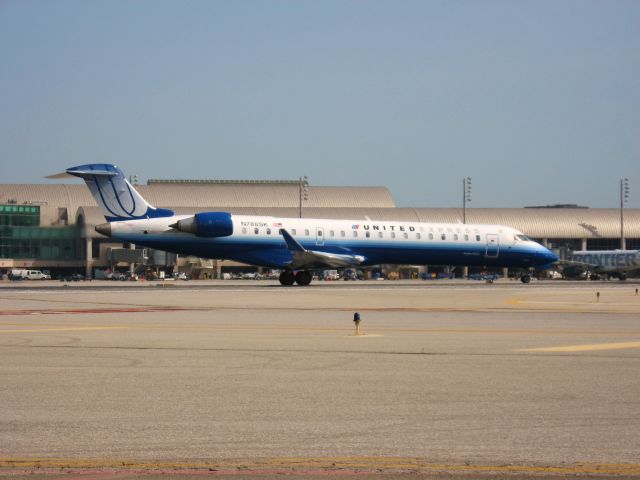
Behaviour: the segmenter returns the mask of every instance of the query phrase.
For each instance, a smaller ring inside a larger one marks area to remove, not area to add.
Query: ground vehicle
[[[260,280],[262,279],[262,275],[260,273],[256,272],[247,272],[249,273],[244,273],[241,278],[243,279],[256,280]]]
[[[74,281],[85,281],[86,279],[84,275],[78,273],[75,273],[67,275],[62,275],[58,277],[60,281],[67,281],[65,282]]]
[[[49,280],[51,279],[50,275],[42,272],[38,270],[14,269],[9,273],[9,278],[13,280]]]
[[[364,279],[364,275],[359,271],[348,269],[343,272],[342,277],[345,281],[352,280],[362,280]]]
[[[322,277],[324,280],[329,281],[337,280],[340,278],[337,270],[325,270]]]
[[[184,272],[174,272],[172,276],[173,276],[174,279],[178,280],[182,280],[186,281],[190,279],[189,278],[188,275]]]

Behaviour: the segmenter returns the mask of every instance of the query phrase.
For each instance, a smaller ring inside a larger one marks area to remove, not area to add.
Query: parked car
[[[74,281],[74,282],[86,280],[85,276],[79,273],[73,273],[71,274],[64,274],[59,276],[59,280],[65,282],[69,282]]]
[[[262,279],[262,275],[260,273],[256,272],[247,272],[249,273],[244,273],[241,278],[243,279],[254,280],[260,280]]]
[[[364,276],[362,272],[357,271],[348,269],[343,272],[342,277],[345,281],[354,280],[363,280]]]

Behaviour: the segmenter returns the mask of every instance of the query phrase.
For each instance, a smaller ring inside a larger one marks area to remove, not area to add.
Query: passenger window
[[[428,238],[429,240],[433,240],[434,238],[433,233],[429,233]]]
[[[335,232],[332,230],[330,230],[329,235],[330,237],[334,237],[335,236]]]
[[[403,238],[406,239],[408,239],[408,233],[406,232],[403,233]]]
[[[481,238],[480,235],[476,235],[476,241],[480,241]]]
[[[245,227],[242,228],[242,233],[245,234],[247,233],[247,228]]]
[[[454,240],[457,241],[458,239],[458,234],[454,234]]]
[[[446,240],[446,235],[447,234],[443,233],[441,235],[441,240]]]
[[[254,229],[254,234],[257,235],[259,234],[259,229],[257,228]]]
[[[307,229],[304,230],[304,235],[307,236],[309,236],[309,230]]]
[[[469,237],[466,233],[464,236],[464,240],[467,241],[469,240]]]
[[[370,238],[370,232],[368,231],[367,230],[365,234],[366,238]]]
[[[395,238],[395,232],[391,232],[391,234],[390,234],[392,239]]]
[[[383,232],[381,231],[378,232],[378,237],[381,238],[383,238]]]
[[[297,232],[296,233],[296,229],[292,229],[291,233],[295,236]]]
[[[272,229],[268,228],[266,230],[267,235],[271,235],[271,230]]]
[[[416,237],[419,241],[421,239],[421,235],[420,233],[416,233]]]
[[[340,234],[341,237],[345,237],[346,233],[345,235],[345,231],[341,231]]]
[[[355,237],[353,238],[358,237],[358,233],[355,229],[353,232],[353,237]]]

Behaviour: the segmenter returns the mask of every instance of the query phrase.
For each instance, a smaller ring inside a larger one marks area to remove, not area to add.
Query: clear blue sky
[[[399,206],[459,206],[462,176],[473,177],[473,207],[519,207],[532,204],[577,203],[594,207],[617,207],[620,177],[630,177],[632,194],[629,207],[640,207],[640,1],[509,1],[159,1],[59,1],[0,0],[0,183],[46,183],[42,177],[81,163],[112,162],[144,181],[148,178],[292,179],[306,174],[315,185],[388,185]]]

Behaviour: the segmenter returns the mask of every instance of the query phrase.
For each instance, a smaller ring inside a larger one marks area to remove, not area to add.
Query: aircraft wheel
[[[310,284],[312,280],[312,275],[309,271],[303,270],[296,273],[295,278],[296,283],[301,286],[306,286]]]
[[[530,275],[526,274],[521,277],[521,282],[525,284],[526,284],[530,283],[531,279]]]
[[[626,274],[622,273],[619,276],[619,280],[622,281],[626,281],[627,277]]]
[[[295,280],[295,276],[294,273],[290,270],[286,270],[282,272],[281,272],[279,276],[279,282],[284,286],[292,286]]]

